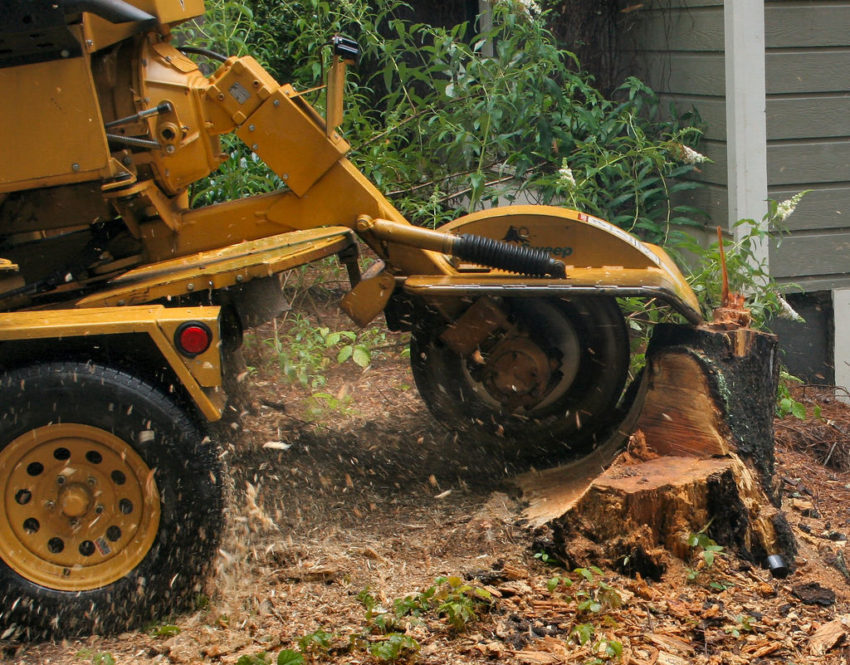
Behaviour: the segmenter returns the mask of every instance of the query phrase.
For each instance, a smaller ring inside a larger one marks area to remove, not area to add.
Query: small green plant
[[[595,626],[590,623],[580,623],[573,627],[570,632],[570,638],[575,642],[581,646],[583,646],[592,640],[595,635]]]
[[[622,597],[613,587],[600,578],[604,574],[602,570],[594,566],[586,568],[578,568],[573,572],[581,578],[581,587],[575,593],[574,598],[577,603],[577,610],[581,613],[597,614],[612,609],[616,609],[623,605]]]
[[[477,619],[479,610],[490,607],[492,599],[490,592],[483,588],[464,583],[460,577],[454,576],[437,578],[435,585],[437,589],[433,596],[437,615],[446,617],[451,627],[458,632],[463,631],[467,625]]]
[[[340,365],[350,361],[362,368],[369,366],[378,348],[386,344],[386,332],[378,327],[367,328],[359,332],[346,330],[334,331],[327,327],[317,325],[308,317],[299,313],[285,318],[281,325],[276,325],[272,336],[264,341],[271,350],[278,366],[288,380],[315,389],[324,385],[326,381],[325,374],[328,368],[336,364]]]
[[[692,548],[698,549],[698,555],[704,562],[706,567],[710,568],[714,565],[716,557],[720,555],[724,552],[724,547],[717,544],[716,542],[706,535],[705,531],[706,527],[704,529],[690,535],[688,539],[688,545]]]
[[[170,624],[158,624],[153,626],[147,631],[150,636],[157,637],[172,637],[181,633],[181,628],[178,626]]]
[[[725,632],[737,638],[741,636],[742,633],[751,633],[755,632],[755,628],[754,624],[755,620],[753,617],[747,615],[739,614],[734,617],[735,621],[735,625],[729,625],[724,628]]]
[[[769,244],[779,245],[788,231],[786,221],[807,192],[803,191],[783,202],[768,201],[768,212],[760,224],[751,219],[741,219],[734,224],[735,240],[724,245],[730,291],[744,294],[747,298],[747,307],[752,313],[752,325],[757,328],[767,327],[771,318],[781,316],[801,320],[781,294],[787,289],[771,277],[762,249]],[[692,236],[683,236],[669,249],[675,253],[686,252],[697,258],[696,262],[683,259],[679,262],[692,268],[688,280],[702,302],[707,314],[721,304],[722,277],[720,248],[719,243],[714,243],[707,248],[703,247]]]
[[[256,654],[247,654],[240,656],[235,665],[271,665],[271,661],[269,659],[269,655],[265,652],[261,652]]]
[[[354,411],[350,408],[353,398],[349,395],[339,397],[323,392],[318,392],[313,394],[304,401],[306,420],[315,422],[323,420],[330,413],[341,415],[349,415]]]
[[[534,553],[534,558],[535,558],[548,565],[555,566],[560,566],[564,564],[556,557],[544,551]]]
[[[330,649],[334,635],[320,628],[315,631],[304,636],[299,639],[298,644],[300,649],[303,654],[307,654],[319,656],[326,655]]]
[[[481,611],[488,609],[492,602],[492,595],[484,588],[466,583],[458,576],[438,577],[434,584],[421,592],[395,600],[393,604],[393,615],[381,610],[374,598],[367,590],[358,595],[358,599],[367,608],[367,622],[382,632],[397,629],[399,620],[410,617],[417,618],[431,612],[446,619],[453,630],[460,632],[477,619]]]
[[[381,607],[377,600],[368,589],[364,589],[357,594],[357,598],[366,610],[366,623],[372,633],[389,634],[401,628],[398,621],[403,615],[397,609],[393,614]],[[400,603],[397,599],[396,604]]]
[[[302,654],[293,650],[287,649],[279,652],[276,662],[277,665],[304,665],[304,658]]]
[[[585,665],[599,665],[607,661],[614,659],[621,659],[623,651],[623,646],[621,642],[607,638],[594,639],[597,633],[596,628],[592,623],[579,623],[572,627],[568,638],[580,646],[592,645],[592,650],[595,655],[591,660],[586,661]]]
[[[705,572],[712,572],[718,558],[724,555],[724,547],[718,544],[705,533],[710,523],[699,531],[690,535],[687,542],[693,551],[693,557],[697,559],[696,566],[687,568],[687,579],[692,582],[697,582]],[[729,586],[717,579],[711,579],[707,584],[712,588],[718,591],[723,591]]]
[[[76,658],[88,660],[93,665],[115,665],[116,662],[111,653],[107,652],[95,651],[85,647],[76,653]]]
[[[549,592],[553,592],[557,590],[561,587],[568,588],[572,587],[573,583],[572,579],[565,575],[557,575],[547,580],[547,588]]]
[[[409,660],[419,651],[420,647],[419,643],[411,637],[400,633],[390,633],[382,640],[370,644],[368,649],[371,656],[380,662],[390,662],[392,663]]]
[[[358,341],[358,334],[352,331],[340,331],[336,332],[328,332],[325,337],[326,348],[338,348],[336,360],[340,365],[350,359],[357,365],[362,368],[367,367],[371,362],[371,352],[369,346],[361,341]]]
[[[793,397],[791,389],[793,385],[799,385],[803,383],[801,379],[789,373],[784,367],[780,367],[780,376],[777,391],[776,416],[781,417],[792,416],[800,420],[806,420],[809,416],[808,410],[805,404],[801,403]],[[822,411],[820,405],[814,405],[812,412],[812,417],[816,419],[822,419]]]

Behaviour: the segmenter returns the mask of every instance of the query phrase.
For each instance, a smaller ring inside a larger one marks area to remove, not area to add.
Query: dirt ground
[[[783,506],[801,549],[790,577],[775,580],[767,570],[720,551],[710,566],[695,547],[691,561],[670,558],[660,582],[624,577],[610,570],[567,571],[543,553],[521,521],[522,502],[510,480],[529,465],[508,449],[471,442],[436,423],[418,396],[398,338],[389,335],[366,371],[349,362],[331,367],[321,400],[309,399],[315,391],[282,381],[270,346],[263,342],[274,333],[267,327],[255,335],[245,354],[251,371],[242,378],[243,402],[218,430],[233,483],[218,561],[206,595],[195,612],[165,618],[157,625],[119,636],[36,644],[0,641],[0,658],[9,663],[81,664],[274,663],[285,648],[305,653],[305,662],[360,663],[623,663],[673,665],[692,663],[850,663],[850,573],[846,564],[850,509],[850,410],[824,393],[801,395],[822,407],[822,419],[814,423],[787,419],[777,421],[778,476],[783,484]]]

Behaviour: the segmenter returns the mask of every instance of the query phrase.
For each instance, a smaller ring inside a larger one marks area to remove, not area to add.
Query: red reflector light
[[[199,322],[188,322],[181,325],[178,329],[175,336],[176,345],[179,351],[185,355],[191,357],[198,355],[206,351],[209,347],[212,341],[212,333],[208,326]]]

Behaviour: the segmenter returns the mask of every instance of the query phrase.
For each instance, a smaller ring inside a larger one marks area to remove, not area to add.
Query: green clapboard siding
[[[776,280],[784,285],[788,292],[806,292],[829,291],[836,289],[842,289],[850,287],[850,275],[844,274],[837,274],[824,277],[818,276],[814,277],[800,276],[789,278],[781,278]]]
[[[836,50],[791,50],[779,52],[766,52],[766,86],[768,95],[778,94],[850,91],[850,51]]]
[[[724,48],[723,9],[721,5],[676,12],[658,11],[647,12],[641,19],[640,30],[635,33],[636,38],[632,48],[643,51],[654,51],[697,52],[704,51],[723,52]]]
[[[768,161],[769,198],[781,201],[804,189],[811,189],[787,223],[793,234],[770,252],[771,272],[780,280],[798,284],[803,291],[850,287],[850,0],[767,0],[765,4]],[[722,0],[653,0],[628,17],[638,21],[624,37],[624,43],[638,70],[636,74],[658,93],[663,106],[674,102],[679,113],[695,108],[706,126],[702,149],[714,162],[701,165],[696,178],[707,186],[684,194],[676,201],[709,211],[712,220],[706,226],[720,225],[728,229],[724,37]]]
[[[651,0],[644,4],[645,9],[651,11],[655,10],[666,11],[673,13],[677,10],[683,10],[687,11],[704,7],[720,7],[722,10],[723,0]]]
[[[802,142],[790,144],[768,145],[768,181],[770,186],[793,186],[811,183],[829,183],[850,182],[850,137],[842,140],[819,142]]]
[[[785,98],[767,98],[767,128],[768,140],[834,138],[850,136],[850,93],[823,95],[813,95]]]
[[[778,278],[793,278],[800,276],[821,277],[850,274],[850,231],[825,233],[809,233],[791,236],[783,239],[779,247],[771,247],[770,262],[771,273]]]
[[[645,53],[642,58],[643,76],[648,85],[658,93],[723,97],[725,93],[725,67],[723,54],[679,54],[653,53]]]
[[[797,48],[808,47],[817,48],[843,46],[850,46],[850,4],[842,2],[808,2],[800,4],[787,2],[765,2],[765,35],[767,48]]]

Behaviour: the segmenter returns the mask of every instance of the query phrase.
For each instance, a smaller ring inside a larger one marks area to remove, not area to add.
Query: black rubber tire
[[[100,365],[77,363],[44,363],[7,372],[0,381],[0,452],[21,435],[48,424],[61,423],[91,426],[109,432],[128,444],[152,471],[161,500],[159,522],[152,545],[138,565],[118,580],[98,588],[76,591],[56,590],[25,579],[0,559],[0,627],[17,626],[25,638],[39,638],[122,631],[187,607],[194,599],[216,553],[222,516],[224,492],[217,448],[185,412],[157,389],[128,374]],[[1,468],[2,487],[6,487],[12,471]]]
[[[525,326],[535,341],[542,347],[557,345],[558,341],[551,338],[558,326],[570,326],[579,348],[577,368],[574,377],[537,406],[508,411],[494,400],[488,400],[485,389],[473,379],[466,366],[467,361],[438,339],[443,327],[423,322],[412,331],[410,352],[413,375],[420,394],[437,420],[452,429],[500,435],[528,450],[550,451],[554,445],[571,450],[579,450],[594,443],[596,434],[617,417],[616,408],[624,389],[630,362],[629,337],[623,316],[614,298],[584,297],[571,300],[545,299],[506,299],[513,320]],[[551,321],[560,318],[555,327],[541,326],[539,321]]]

